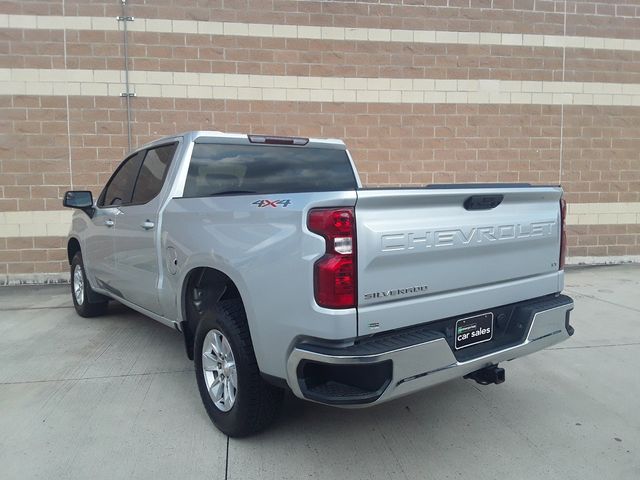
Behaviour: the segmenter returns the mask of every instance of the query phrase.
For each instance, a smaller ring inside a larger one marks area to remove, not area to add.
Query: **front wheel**
[[[97,293],[92,290],[85,273],[83,261],[81,253],[77,252],[74,256],[71,263],[71,289],[72,297],[75,309],[78,314],[83,317],[94,317],[105,313],[108,306],[108,299]]]
[[[196,377],[201,397],[209,417],[219,430],[232,437],[246,436],[266,428],[274,419],[282,402],[283,390],[269,384],[261,377],[252,345],[243,305],[239,299],[220,301],[205,313],[196,331],[194,350]]]

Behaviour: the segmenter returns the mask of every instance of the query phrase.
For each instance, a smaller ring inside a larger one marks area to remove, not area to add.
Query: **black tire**
[[[220,431],[232,437],[242,437],[261,431],[271,424],[275,418],[282,403],[284,391],[266,382],[260,374],[252,344],[243,304],[239,299],[220,301],[204,313],[196,331],[194,346],[194,359],[197,383],[204,406],[211,420]],[[233,405],[229,411],[223,411],[216,406],[208,391],[202,366],[203,346],[206,335],[214,328],[224,335],[230,346],[235,362],[237,374],[237,393]]]
[[[77,252],[72,259],[70,270],[71,274],[71,294],[76,312],[83,317],[93,317],[101,315],[107,311],[108,305],[108,299],[92,290],[86,276],[81,252]],[[83,288],[81,298],[81,302],[78,301],[74,290],[76,286],[76,282],[74,276],[76,269],[79,269],[82,276]]]

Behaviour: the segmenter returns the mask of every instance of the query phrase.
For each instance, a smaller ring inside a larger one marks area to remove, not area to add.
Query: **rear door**
[[[558,271],[560,243],[560,189],[552,187],[528,187],[520,188],[489,187],[485,188],[450,188],[410,190],[359,190],[356,208],[358,253],[359,334],[368,334],[481,310],[557,292],[561,289],[562,273]],[[494,205],[485,199],[496,199],[499,205]]]
[[[159,213],[163,197],[160,193],[164,184],[169,168],[177,147],[177,141],[147,150],[136,180],[130,203],[119,208],[120,212],[116,220],[116,235],[115,244],[118,287],[124,299],[160,315],[163,314],[158,294],[159,269],[158,234]]]

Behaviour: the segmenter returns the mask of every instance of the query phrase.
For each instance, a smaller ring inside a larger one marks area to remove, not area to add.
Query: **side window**
[[[148,150],[147,154],[140,170],[135,186],[131,203],[136,204],[143,204],[148,202],[158,195],[163,185],[168,169],[177,147],[177,143],[173,143]]]
[[[145,152],[141,151],[123,161],[111,178],[108,183],[98,202],[98,206],[115,206],[130,203],[133,193],[133,189]]]

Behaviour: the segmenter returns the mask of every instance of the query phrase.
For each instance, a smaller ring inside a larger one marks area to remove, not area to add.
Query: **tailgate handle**
[[[475,195],[467,198],[464,203],[464,208],[467,210],[488,210],[492,209],[496,207],[501,203],[503,199],[503,195]]]

